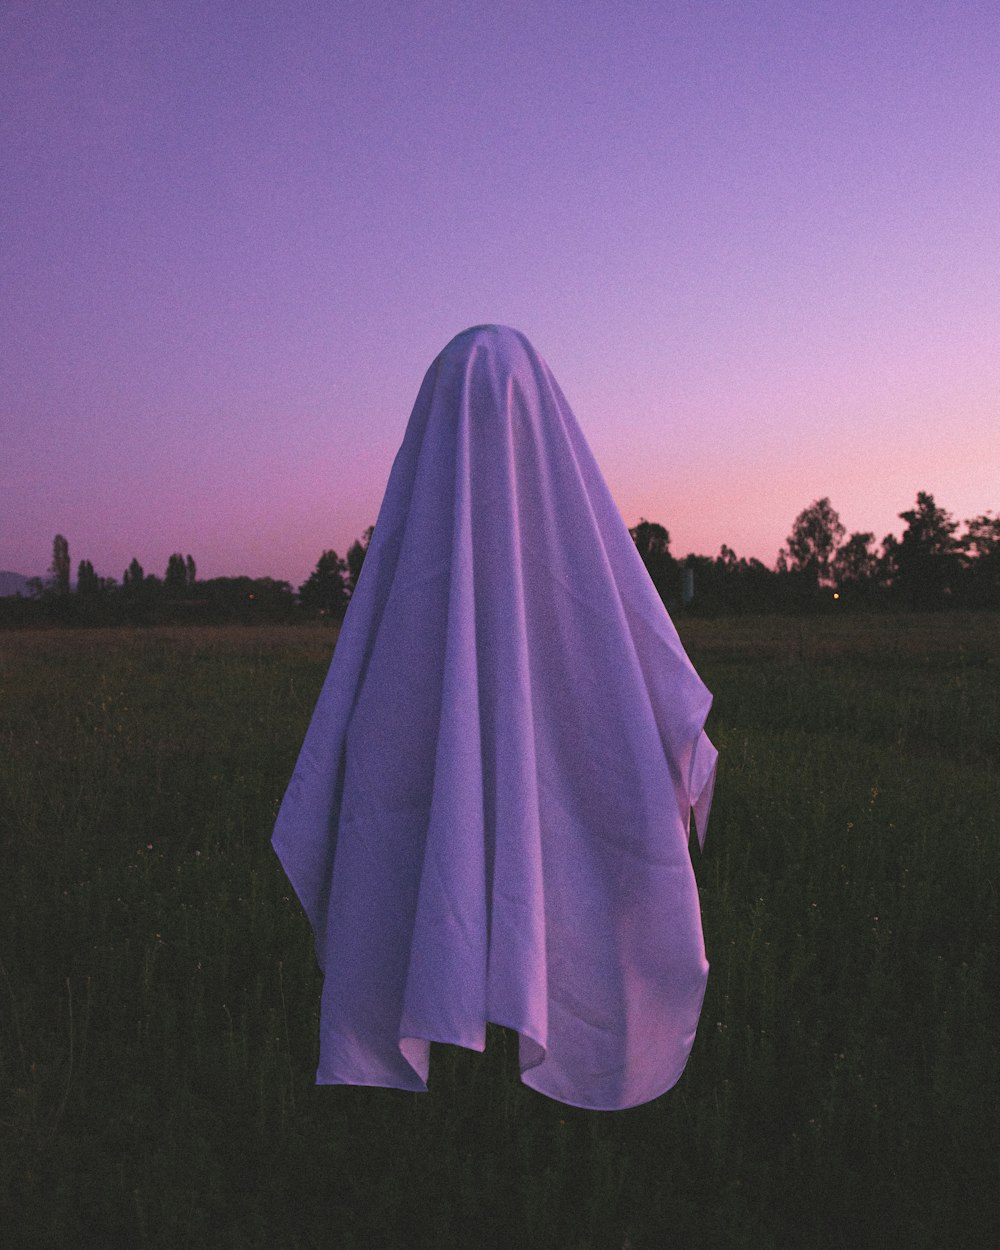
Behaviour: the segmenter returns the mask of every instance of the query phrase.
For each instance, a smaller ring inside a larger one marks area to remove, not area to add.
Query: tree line
[[[172,554],[163,577],[147,572],[136,558],[125,568],[120,583],[115,578],[98,576],[89,560],[79,561],[75,586],[71,584],[67,539],[57,534],[48,578],[29,578],[29,596],[0,598],[0,625],[58,624],[83,626],[194,623],[216,624],[237,621],[292,619],[296,608],[291,584],[269,578],[229,577],[197,580],[195,560],[190,555]]]
[[[877,545],[873,532],[847,533],[828,497],[814,501],[797,516],[772,568],[753,558],[741,558],[724,543],[716,557],[691,554],[678,559],[670,551],[670,534],[663,525],[643,519],[629,531],[657,591],[670,611],[703,615],[890,608],[921,609],[1000,607],[1000,515],[986,513],[960,524],[926,492],[920,491],[913,508],[898,514],[906,525],[899,539],[890,533]],[[289,582],[270,578],[226,577],[199,580],[193,556],[172,553],[162,578],[147,572],[134,558],[119,581],[98,576],[89,560],[80,560],[73,584],[68,540],[56,534],[48,579],[30,579],[30,597],[0,598],[0,625],[47,623],[85,625],[176,623],[277,622],[310,619],[342,620],[356,585],[373,531],[371,526],[348,549],[343,559],[333,549],[323,550],[314,570],[296,592]]]
[[[660,525],[643,520],[630,531],[652,579],[668,607],[702,614],[895,608],[929,610],[951,607],[1000,608],[1000,515],[986,513],[965,521],[962,534],[959,523],[926,492],[920,491],[912,508],[897,514],[906,525],[900,538],[890,533],[877,545],[874,533],[861,531],[848,534],[828,496],[813,502],[797,516],[772,568],[755,559],[740,558],[724,543],[716,558],[691,554],[678,561],[669,552],[669,533]]]
[[[323,551],[315,569],[297,591],[289,581],[241,576],[199,579],[192,554],[171,553],[163,577],[147,572],[135,557],[123,572],[121,580],[98,576],[90,559],[79,560],[74,584],[68,539],[57,533],[47,578],[28,578],[29,595],[0,597],[0,627],[37,624],[90,625],[203,624],[285,622],[310,618],[342,620],[361,569],[373,528],[369,527],[350,547],[342,560],[333,550]]]

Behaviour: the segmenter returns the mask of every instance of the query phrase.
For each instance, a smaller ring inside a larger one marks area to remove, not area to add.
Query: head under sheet
[[[425,1090],[431,1041],[484,1049],[487,1020],[519,1032],[522,1080],[545,1095],[581,1107],[616,1110],[652,1099],[677,1082],[693,1043],[707,976],[698,895],[688,849],[691,808],[700,840],[705,837],[717,754],[702,730],[712,698],[691,666],[564,397],[545,363],[518,331],[479,325],[456,336],[432,363],[420,388],[322,691],[277,820],[273,844],[311,922],[324,978],[318,1081]]]

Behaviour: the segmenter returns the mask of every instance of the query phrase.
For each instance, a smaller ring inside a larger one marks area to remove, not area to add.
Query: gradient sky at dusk
[[[849,530],[897,531],[919,488],[961,519],[1000,507],[1000,7],[995,0],[807,0],[503,2],[284,0],[6,0],[0,9],[0,567],[33,576],[46,570],[57,530],[104,575],[119,578],[132,556],[161,577],[171,551],[192,552],[202,577],[240,573],[303,581],[325,546],[343,552],[374,518],[423,373],[443,343],[469,324],[498,321],[524,330],[561,382],[628,525],[644,516],[668,526],[674,554],[715,554],[722,542],[771,564],[799,510],[828,494]]]

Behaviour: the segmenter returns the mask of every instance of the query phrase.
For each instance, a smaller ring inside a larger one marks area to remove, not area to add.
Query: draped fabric
[[[488,1020],[518,1031],[522,1081],[547,1096],[588,1109],[621,1109],[656,1097],[677,1082],[693,1043],[708,971],[689,845],[690,812],[704,841],[717,756],[703,729],[712,698],[688,660],[563,394],[543,360],[519,332],[479,325],[455,337],[433,362],[418,393],[328,674],[276,822],[273,844],[311,922],[323,978],[318,1081],[425,1090],[431,1041],[483,1050]]]

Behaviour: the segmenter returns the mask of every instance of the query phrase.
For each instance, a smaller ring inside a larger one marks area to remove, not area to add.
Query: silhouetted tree
[[[53,579],[53,590],[56,595],[61,597],[68,596],[70,592],[70,557],[68,541],[63,535],[57,534],[53,541],[53,555],[50,569]]]
[[[670,537],[668,531],[660,524],[641,518],[639,523],[629,531],[638,552],[661,599],[666,603],[680,596],[679,567],[669,550]]]
[[[305,609],[338,619],[342,618],[346,609],[348,597],[345,583],[346,563],[334,550],[326,550],[320,556],[316,568],[299,590],[299,602]]]
[[[102,587],[101,580],[97,575],[91,561],[84,559],[78,563],[77,581],[76,590],[78,595],[85,597],[93,597],[100,593]]]
[[[713,558],[689,553],[682,565],[693,574],[693,599],[688,609],[692,614],[707,616],[732,613],[736,614],[773,611],[783,607],[781,592],[782,583],[778,574],[758,560],[741,558],[728,545],[722,544],[718,557]]]
[[[137,558],[133,558],[123,575],[121,588],[120,605],[124,618],[134,624],[145,624],[150,622],[153,616],[156,600],[162,584],[154,575],[146,575]]]
[[[748,560],[741,558],[739,562],[737,586],[742,610],[754,612],[764,612],[776,610],[781,606],[781,583],[777,573],[755,557]]]
[[[1000,607],[1000,515],[985,514],[965,521],[966,533],[959,542],[969,561],[967,569],[968,598],[975,606],[990,607]]]
[[[830,565],[832,577],[839,590],[849,596],[862,597],[869,595],[879,582],[880,557],[874,547],[874,532],[854,532],[836,551]]]
[[[896,591],[895,583],[896,575],[896,555],[899,545],[899,540],[894,534],[890,533],[885,535],[882,541],[878,566],[878,576],[880,583],[886,587],[895,595]]]
[[[195,564],[191,555],[183,556],[180,552],[172,554],[169,558],[163,585],[167,597],[175,599],[183,598],[193,590],[195,583]]]
[[[918,492],[914,508],[898,515],[908,524],[899,541],[887,551],[892,570],[894,588],[904,601],[914,607],[926,608],[941,606],[952,593],[961,574],[961,546],[955,536],[958,525],[947,512],[937,506],[932,495],[926,492]]]
[[[345,582],[348,594],[353,595],[370,542],[374,530],[374,526],[368,526],[361,538],[356,540],[348,550],[346,558],[347,570]]]
[[[164,588],[166,595],[170,598],[183,598],[187,589],[187,570],[183,556],[180,552],[169,555],[164,581]]]
[[[831,577],[831,563],[836,549],[846,531],[828,497],[813,502],[797,516],[787,540],[787,570],[802,577],[807,587],[813,588],[830,583]],[[778,555],[781,562],[784,550]]]

